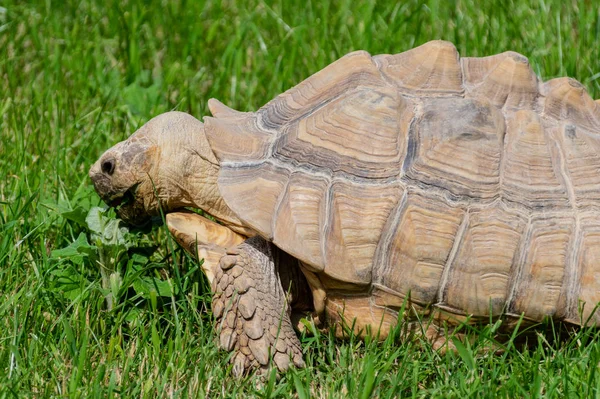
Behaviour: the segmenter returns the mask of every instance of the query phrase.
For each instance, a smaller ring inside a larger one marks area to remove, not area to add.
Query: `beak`
[[[94,185],[96,191],[103,200],[108,203],[109,201],[110,194],[112,190],[112,186],[110,177],[102,173],[100,160],[93,164],[89,171],[89,175]]]
[[[103,201],[111,207],[118,207],[124,200],[128,192],[135,187],[131,187],[126,190],[120,190],[114,186],[111,176],[114,171],[114,161],[110,160],[100,159],[90,167],[89,175],[94,185],[96,191]]]

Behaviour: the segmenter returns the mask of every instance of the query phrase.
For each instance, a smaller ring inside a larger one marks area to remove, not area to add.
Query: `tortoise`
[[[169,112],[155,117],[127,139],[105,152],[89,171],[98,194],[127,222],[140,223],[164,210],[170,230],[180,243],[206,260],[203,265],[214,295],[212,309],[218,325],[220,346],[232,352],[233,371],[239,373],[274,362],[279,369],[304,365],[300,345],[294,330],[296,312],[312,314],[317,325],[386,337],[404,312],[427,324],[425,334],[437,348],[443,345],[448,330],[462,322],[501,318],[507,327],[549,319],[570,325],[600,324],[596,305],[600,299],[600,107],[580,83],[567,77],[541,82],[524,56],[512,51],[481,58],[461,57],[450,42],[434,41],[400,54],[371,56],[366,51],[353,51],[267,103],[256,112],[238,112],[211,98],[208,105],[213,117],[204,117],[204,123],[185,113]],[[219,222],[213,222],[195,213],[177,212],[184,207],[201,209]]]

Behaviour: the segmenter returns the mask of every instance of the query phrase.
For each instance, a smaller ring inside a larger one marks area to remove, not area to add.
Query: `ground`
[[[254,374],[241,381],[232,378],[227,354],[216,348],[206,284],[195,260],[187,257],[169,238],[163,226],[150,231],[126,231],[114,221],[114,215],[103,210],[86,174],[90,164],[106,149],[129,135],[155,114],[175,109],[200,117],[207,114],[207,99],[214,97],[239,110],[252,110],[349,51],[363,49],[373,54],[401,52],[435,38],[453,41],[462,55],[484,56],[512,49],[528,56],[536,72],[545,79],[566,75],[580,80],[595,98],[600,97],[600,12],[597,0],[512,1],[490,0],[373,2],[342,0],[223,1],[31,1],[7,0],[0,5],[0,396],[139,397],[233,397],[242,394],[252,397],[494,397],[599,397],[600,339],[596,330],[584,330],[553,342],[551,334],[533,336],[529,349],[507,343],[500,354],[480,350],[489,346],[493,327],[474,328],[470,333],[472,344],[458,345],[458,352],[442,354],[415,342],[336,341],[329,333],[302,336],[307,368],[287,372],[277,379],[273,373],[259,382]]]

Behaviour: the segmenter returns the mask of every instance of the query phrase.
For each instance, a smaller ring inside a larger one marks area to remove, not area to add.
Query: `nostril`
[[[101,169],[103,173],[110,175],[112,175],[114,171],[115,167],[115,160],[113,159],[108,159],[101,162]]]

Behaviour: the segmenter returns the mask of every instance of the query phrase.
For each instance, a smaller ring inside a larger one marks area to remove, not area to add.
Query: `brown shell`
[[[600,315],[592,312],[600,296],[600,107],[577,81],[566,78],[540,82],[524,56],[512,52],[481,58],[460,58],[453,44],[436,40],[401,54],[372,56],[363,51],[348,54],[267,104],[255,113],[237,113],[213,101],[210,107],[217,118],[206,118],[206,130],[211,146],[222,164],[219,187],[225,201],[244,222],[319,273],[326,288],[350,293],[364,293],[396,303],[409,295],[413,303],[455,313],[485,316],[507,313],[538,321],[546,316],[579,324],[581,315],[600,325]]]

